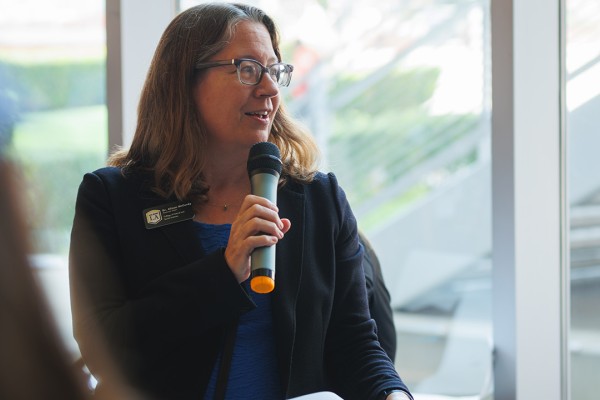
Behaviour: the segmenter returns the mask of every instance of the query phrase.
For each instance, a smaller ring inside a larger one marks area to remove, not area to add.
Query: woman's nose
[[[257,85],[257,90],[260,96],[264,96],[273,97],[279,95],[279,86],[274,78],[268,73],[264,73],[261,79]]]

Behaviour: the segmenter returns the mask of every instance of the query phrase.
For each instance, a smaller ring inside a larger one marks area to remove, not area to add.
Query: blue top
[[[232,358],[225,399],[246,399],[279,400],[284,398],[280,382],[277,364],[271,307],[271,294],[258,294],[249,289],[249,279],[241,284],[256,304],[256,308],[242,315],[239,321]],[[195,222],[197,233],[206,254],[211,253],[227,245],[231,224],[215,225]],[[219,353],[204,398],[206,400],[213,400],[221,357]]]

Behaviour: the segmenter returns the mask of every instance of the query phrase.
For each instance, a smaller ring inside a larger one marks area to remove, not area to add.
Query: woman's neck
[[[207,202],[200,205],[196,210],[195,221],[215,224],[232,223],[245,197],[251,190],[249,177],[245,165],[232,165],[229,169],[209,167],[205,170],[205,178],[209,188]]]
[[[204,169],[203,174],[207,182],[211,188],[225,188],[231,186],[242,186],[248,181],[247,166],[247,156],[237,155],[233,155],[223,156],[224,152],[214,151],[209,157]]]

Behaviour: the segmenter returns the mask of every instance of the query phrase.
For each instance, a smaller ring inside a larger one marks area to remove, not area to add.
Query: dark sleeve
[[[396,348],[396,335],[390,296],[384,281],[379,260],[371,244],[362,232],[359,231],[359,239],[365,250],[363,264],[365,272],[368,300],[371,317],[375,320],[377,327],[377,336],[382,347],[393,362],[395,360]]]
[[[369,314],[364,272],[362,266],[363,250],[359,242],[356,221],[344,194],[334,176],[329,174],[339,226],[335,233],[335,266],[336,274],[333,310],[327,340],[327,355],[328,369],[332,375],[336,388],[341,397],[348,400],[377,399],[385,390],[393,388],[408,390],[398,375],[393,364],[378,342],[375,325]]]
[[[136,381],[143,374],[148,381],[147,371],[160,371],[164,374],[177,374],[177,366],[168,364],[176,360],[184,360],[199,349],[186,347],[191,343],[202,342],[202,338],[234,319],[253,305],[228,268],[221,251],[187,264],[179,265],[180,260],[173,260],[173,266],[167,265],[164,273],[132,289],[131,278],[151,267],[137,260],[136,254],[129,254],[132,241],[141,241],[146,250],[161,259],[161,246],[169,246],[165,241],[147,242],[126,229],[131,224],[126,219],[128,214],[142,215],[133,205],[129,211],[127,196],[116,194],[110,182],[97,174],[86,174],[79,188],[71,239],[69,266],[74,333],[85,361],[94,375],[101,378],[116,366],[130,380]],[[103,353],[108,348],[110,357]]]

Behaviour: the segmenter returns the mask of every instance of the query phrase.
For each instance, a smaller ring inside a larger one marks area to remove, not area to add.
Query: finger
[[[271,209],[278,213],[278,208],[276,204],[267,199],[267,198],[255,195],[249,194],[244,199],[242,204],[243,208],[249,208],[253,205],[257,204],[266,208]]]
[[[236,219],[231,226],[242,227],[243,231],[248,235],[254,235],[260,232],[270,233],[271,234],[280,236],[276,230],[280,231],[283,227],[283,223],[281,221],[277,212],[271,208],[265,207],[254,203],[252,206],[236,216]]]
[[[283,226],[280,229],[283,234],[287,233],[291,227],[291,222],[290,220],[286,218],[282,218],[281,221]]]
[[[283,227],[283,223],[281,221],[275,222],[256,217],[249,221],[247,225],[247,230],[248,234],[252,236],[259,235],[270,235],[275,236],[280,239],[282,238],[284,234],[280,227],[278,223]]]
[[[250,254],[255,248],[265,247],[269,247],[274,245],[278,243],[279,238],[275,236],[269,235],[263,234],[265,235],[258,235],[248,238],[248,242],[251,248]]]
[[[239,283],[243,282],[249,277],[250,271],[250,257],[254,249],[262,247],[269,247],[276,244],[278,242],[278,238],[270,235],[258,235],[248,237],[240,243],[235,246],[228,246],[225,251],[225,260],[227,264]]]

